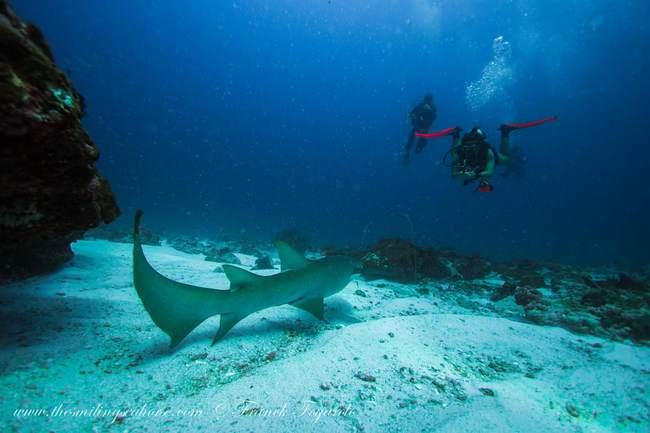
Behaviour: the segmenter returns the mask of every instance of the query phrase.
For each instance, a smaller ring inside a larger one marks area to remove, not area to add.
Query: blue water
[[[645,1],[507,0],[245,1],[156,1],[14,0],[16,12],[40,26],[52,46],[58,64],[68,71],[89,105],[85,125],[102,152],[99,168],[111,183],[125,215],[118,224],[128,225],[136,207],[146,210],[145,224],[160,230],[267,240],[283,228],[298,228],[317,244],[364,245],[384,236],[401,236],[425,245],[446,245],[495,257],[526,257],[589,263],[641,264],[650,258],[648,167],[650,3]],[[410,128],[405,117],[426,91],[433,93],[439,113],[433,129],[481,124],[494,144],[498,142],[497,126],[504,121],[525,121],[557,113],[561,122],[514,133],[512,141],[523,146],[528,162],[526,179],[495,177],[493,194],[479,194],[454,182],[440,161],[451,143],[447,138],[434,141],[404,169],[399,158]],[[467,85],[479,79],[485,66],[493,59],[492,42],[501,35],[513,48],[508,64],[513,78],[502,84],[501,95],[473,112],[465,97]]]

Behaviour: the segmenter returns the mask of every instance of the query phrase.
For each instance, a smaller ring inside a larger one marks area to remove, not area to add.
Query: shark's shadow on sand
[[[76,292],[79,281],[84,281],[84,276],[79,274],[80,270],[93,270],[98,265],[93,258],[76,255],[73,260],[59,269],[56,274],[34,277],[10,284],[0,292],[0,347],[7,348],[31,347],[49,343],[71,329],[71,322],[76,321],[109,320],[115,309],[115,304],[111,300],[91,295],[87,296],[69,296],[66,283],[73,285]],[[82,292],[93,292],[97,287],[90,286],[81,288]]]
[[[0,361],[0,374],[7,374],[25,363],[39,359],[41,350],[48,351],[52,349],[51,345],[53,341],[68,339],[74,339],[74,333],[82,332],[82,328],[70,325],[75,322],[102,320],[112,311],[113,305],[109,300],[71,296],[61,296],[49,293],[38,294],[21,292],[19,286],[16,290],[6,291],[0,297],[0,321],[3,325],[0,329],[0,348],[15,355],[10,357],[4,357]]]
[[[101,300],[68,296],[64,297],[46,294],[39,295],[23,293],[13,293],[10,300],[0,296],[0,321],[3,325],[0,329],[0,346],[5,348],[12,347],[24,347],[33,346],[50,341],[69,326],[71,320],[88,319],[93,317],[94,312],[106,311],[110,302]]]
[[[267,339],[279,344],[279,347],[298,345],[303,349],[322,344],[321,338],[331,331],[332,325],[342,324],[347,326],[363,322],[354,317],[352,305],[341,297],[334,296],[328,299],[326,315],[327,319],[323,321],[318,320],[294,308],[282,308],[273,313],[269,314],[269,310],[253,314],[244,320],[223,339],[224,344],[229,347],[231,343],[236,343],[238,352],[243,337],[246,344],[253,346],[257,344],[245,338],[254,335],[257,343],[261,339]],[[207,320],[175,347],[171,347],[161,340],[157,340],[138,354],[142,357],[142,365],[174,355],[179,350],[188,348],[200,343],[204,343],[212,338],[215,327],[219,327],[219,319],[214,317]],[[289,343],[285,337],[286,333],[290,333],[292,337]],[[224,352],[220,348],[219,355],[223,356]]]

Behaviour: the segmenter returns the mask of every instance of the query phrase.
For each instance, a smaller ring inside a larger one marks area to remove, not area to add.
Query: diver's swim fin
[[[493,192],[494,190],[493,186],[489,183],[481,183],[476,189],[475,191],[478,192],[484,193]]]
[[[558,120],[558,116],[552,116],[528,122],[520,123],[508,123],[500,125],[499,129],[503,132],[508,132],[513,130],[522,129],[533,127],[541,125],[545,123],[554,122]]]
[[[430,133],[420,133],[416,132],[415,135],[420,138],[429,139],[433,139],[443,137],[448,135],[452,135],[459,132],[461,128],[457,127],[450,127],[436,132]]]

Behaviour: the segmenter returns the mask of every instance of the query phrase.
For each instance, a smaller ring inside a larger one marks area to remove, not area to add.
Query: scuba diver
[[[429,128],[431,127],[437,116],[437,111],[433,101],[433,96],[428,93],[424,95],[423,100],[414,107],[408,115],[412,125],[412,129],[404,150],[404,162],[408,163],[410,157],[411,149],[417,133],[423,134],[428,132]],[[426,144],[426,140],[422,138],[419,138],[416,147],[416,154],[422,151]]]
[[[453,134],[453,143],[450,151],[451,157],[452,179],[461,180],[465,186],[479,180],[478,192],[490,192],[494,189],[491,184],[491,178],[497,165],[507,164],[510,153],[509,136],[511,128],[504,124],[500,126],[501,136],[499,150],[495,149],[487,140],[487,134],[476,125],[470,132],[460,137],[460,128],[456,128]]]
[[[499,128],[501,132],[500,145],[498,150],[487,141],[487,136],[480,127],[476,126],[469,132],[460,137],[461,127],[448,128],[441,131],[427,134],[423,133],[415,133],[421,139],[431,139],[452,135],[452,146],[443,159],[443,164],[451,154],[451,164],[452,178],[462,181],[465,186],[478,181],[477,192],[493,192],[491,180],[497,165],[504,165],[508,167],[512,164],[516,165],[525,164],[525,159],[520,147],[510,147],[510,133],[515,130],[532,127],[557,120],[556,115],[544,119],[523,123],[502,124]],[[512,173],[523,170],[523,166],[509,168]]]

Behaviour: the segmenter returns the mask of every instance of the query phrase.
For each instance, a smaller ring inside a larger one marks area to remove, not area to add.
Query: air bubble
[[[507,90],[509,85],[513,79],[513,72],[510,63],[512,52],[510,43],[502,36],[494,38],[492,46],[493,54],[492,60],[485,66],[479,79],[469,84],[466,89],[466,101],[470,110],[476,112],[490,102],[503,102],[507,104],[510,100]]]

